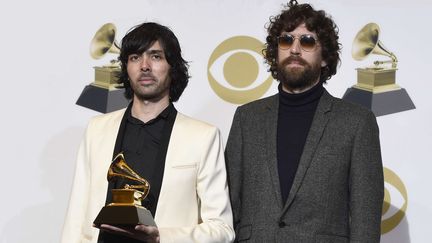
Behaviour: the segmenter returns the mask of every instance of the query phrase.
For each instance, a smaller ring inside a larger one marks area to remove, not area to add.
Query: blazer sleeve
[[[89,190],[90,177],[89,172],[90,174],[89,164],[87,158],[88,130],[90,129],[87,128],[85,136],[80,145],[76,165],[75,172],[70,199],[62,234],[61,241],[63,243],[77,243],[82,241],[82,237],[85,233],[83,232],[85,219],[85,214],[87,209]]]
[[[232,209],[233,211],[234,227],[237,233],[237,228],[240,222],[241,197],[240,197],[242,189],[241,187],[242,175],[242,160],[243,162],[242,153],[242,141],[241,118],[240,110],[241,109],[237,108],[233,120],[229,135],[225,152],[226,163],[228,175],[228,181],[230,190],[230,194]]]
[[[379,137],[379,131],[376,119],[371,111],[364,119],[360,121],[358,127],[354,140],[352,151],[349,186],[350,194],[350,214],[351,218],[350,229],[350,242],[380,242],[380,230],[381,216],[384,193],[384,184],[383,169],[381,157]]]
[[[229,197],[228,187],[227,183],[225,162],[223,154],[223,146],[219,132],[217,128],[213,127],[208,130],[206,138],[202,142],[202,147],[197,149],[201,149],[202,151],[197,173],[196,190],[199,202],[199,213],[201,221],[196,226],[173,228],[159,228],[160,236],[161,243],[174,242],[182,243],[193,242],[204,242],[208,243],[233,242],[234,238],[234,232],[232,222],[232,212]]]

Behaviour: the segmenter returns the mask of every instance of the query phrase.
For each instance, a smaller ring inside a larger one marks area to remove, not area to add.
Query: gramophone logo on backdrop
[[[120,71],[120,67],[117,60],[112,60],[111,63],[101,66],[94,67],[95,71],[95,80],[90,84],[85,87],[77,101],[76,104],[99,112],[106,113],[126,107],[129,102],[124,96],[124,90],[118,88],[119,86],[117,82]],[[107,23],[100,28],[96,33],[91,42],[90,49],[90,55],[95,59],[99,59],[107,53],[119,54],[119,47],[115,40],[116,26],[111,23]]]
[[[362,60],[372,53],[387,56],[392,60],[384,61],[375,61],[373,67],[357,68],[357,84],[347,90],[344,95],[343,99],[358,103],[372,110],[376,116],[380,116],[404,111],[414,109],[416,109],[406,90],[397,85],[395,81],[398,61],[395,54],[386,49],[379,39],[380,30],[378,25],[374,23],[369,23],[362,28],[357,34],[354,40],[352,48],[352,55],[355,60]],[[398,226],[404,217],[407,209],[408,201],[407,191],[403,182],[396,173],[384,167],[385,189],[384,201],[382,210],[381,233],[384,234],[389,232]]]
[[[207,72],[209,83],[214,92],[222,99],[228,102],[236,104],[243,104],[257,99],[263,96],[271,86],[273,78],[269,74],[261,84],[257,81],[259,78],[260,68],[255,55],[262,57],[262,51],[265,45],[255,38],[247,36],[236,36],[225,40],[216,47],[209,59],[207,68]],[[212,72],[214,66],[218,67],[222,66],[222,72]],[[219,65],[218,60],[225,58],[223,65]]]
[[[357,84],[347,90],[344,95],[343,99],[358,103],[372,110],[376,116],[380,116],[404,111],[416,108],[415,107],[406,90],[397,85],[395,81],[396,77],[397,64],[398,60],[394,54],[385,48],[379,39],[380,30],[378,25],[374,23],[369,23],[359,31],[354,40],[352,50],[352,55],[355,60],[362,60],[371,54],[385,55],[391,58],[391,60],[385,61],[375,61],[374,66],[365,68],[357,68]]]

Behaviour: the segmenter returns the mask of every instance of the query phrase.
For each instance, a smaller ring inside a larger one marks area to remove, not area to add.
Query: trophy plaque
[[[114,181],[120,178],[127,179],[139,183],[135,185],[130,185],[126,184],[123,189],[112,189],[112,202],[103,207],[94,221],[95,226],[100,226],[101,224],[120,225],[135,225],[140,224],[154,226],[156,225],[150,211],[141,205],[141,201],[146,198],[150,190],[150,185],[148,181],[140,176],[129,167],[126,162],[122,153],[120,153],[113,160],[109,168],[107,176],[108,181]]]
[[[380,116],[412,109],[416,109],[406,90],[396,84],[397,59],[395,54],[386,49],[379,39],[380,30],[378,25],[374,23],[369,23],[362,28],[357,34],[354,40],[352,48],[352,55],[355,60],[362,60],[370,54],[375,54],[387,56],[392,60],[382,61],[375,61],[373,66],[364,68],[357,68],[357,84],[348,89],[344,94],[343,99],[363,105],[373,111],[376,116]]]
[[[120,73],[120,66],[118,61],[112,60],[109,64],[101,66],[94,67],[95,73],[95,81],[85,87],[77,101],[76,104],[99,112],[105,113],[117,110],[126,107],[130,101],[124,97],[124,90],[118,88],[119,84],[117,84],[118,77]],[[107,23],[100,28],[96,33],[91,42],[90,49],[90,55],[95,59],[99,59],[107,53],[119,54],[120,50],[119,46],[115,40],[116,26],[111,23]]]

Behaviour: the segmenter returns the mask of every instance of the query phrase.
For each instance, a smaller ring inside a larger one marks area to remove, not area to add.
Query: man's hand
[[[159,232],[157,227],[144,225],[139,225],[128,227],[120,227],[111,225],[103,224],[99,226],[99,228],[110,233],[123,235],[132,238],[149,243],[159,243],[160,241],[160,237]]]

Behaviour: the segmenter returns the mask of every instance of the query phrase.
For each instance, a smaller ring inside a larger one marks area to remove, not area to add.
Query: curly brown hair
[[[277,62],[278,52],[278,44],[277,37],[284,31],[290,32],[303,23],[305,24],[308,30],[316,33],[322,50],[321,54],[323,59],[328,65],[322,68],[321,69],[320,81],[324,82],[332,77],[336,72],[337,67],[340,62],[339,54],[340,54],[341,45],[338,41],[338,28],[330,16],[326,14],[323,10],[315,10],[310,4],[299,4],[295,1],[291,1],[280,15],[270,17],[270,21],[267,28],[268,35],[266,39],[266,47],[263,51],[266,62],[269,66],[269,70],[274,78],[278,78],[278,66]]]

